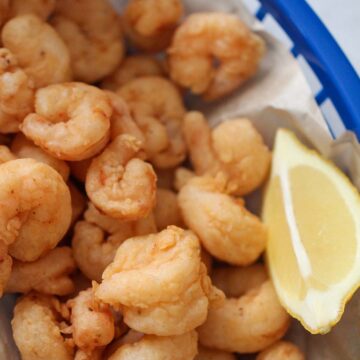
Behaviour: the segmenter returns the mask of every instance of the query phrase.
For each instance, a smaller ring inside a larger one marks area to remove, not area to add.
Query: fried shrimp
[[[71,216],[71,203],[69,190],[62,178],[57,172],[47,165],[35,161],[31,159],[17,159],[5,163],[0,166],[0,241],[9,246],[10,255],[21,261],[34,261],[56,246],[66,232],[70,224]]]
[[[177,88],[168,80],[160,77],[152,76],[149,76],[135,79],[126,84],[118,90],[118,94],[126,101],[129,106],[134,119],[144,133],[146,140],[145,149],[152,163],[159,168],[169,168],[174,167],[184,160],[186,153],[185,145],[181,130],[183,119],[185,115],[185,108],[180,94]]]
[[[76,80],[93,83],[105,77],[114,71],[122,59],[124,54],[124,46],[122,37],[119,17],[107,0],[63,0],[57,1],[55,15],[52,19],[51,22],[69,48],[73,73]]]
[[[101,84],[102,88],[110,90],[115,91],[120,87],[124,85],[133,79],[145,76],[162,76],[164,72],[163,68],[160,62],[154,57],[142,55],[133,55],[125,58],[115,72],[110,75],[103,80]]]
[[[99,303],[94,297],[92,288],[82,291],[74,298],[68,301],[67,304],[71,311],[71,325],[74,342],[77,347],[86,352],[90,353],[97,348],[108,345],[113,340],[115,333],[114,317],[108,305]]]
[[[39,16],[43,20],[47,20],[52,13],[55,9],[56,0],[11,0],[10,12],[10,16],[13,17],[26,14],[33,14]]]
[[[18,133],[13,140],[11,146],[11,151],[19,158],[31,158],[38,161],[48,165],[54,169],[63,177],[64,181],[67,181],[70,171],[68,164],[65,161],[57,159],[38,147],[31,141],[26,138],[22,133]]]
[[[230,93],[241,85],[256,73],[260,61],[265,51],[265,45],[262,39],[250,31],[246,25],[234,15],[214,12],[215,13],[199,13],[188,16],[182,25],[176,30],[170,47],[168,51],[168,60],[170,76],[177,83],[184,87],[189,89],[195,94],[201,94],[204,99],[209,101],[218,99]]]
[[[183,6],[181,0],[130,0],[127,5],[124,12],[123,17],[124,26],[126,34],[135,47],[147,51],[155,52],[163,50],[170,44],[173,33],[179,20],[183,14]]]
[[[158,231],[165,229],[167,226],[171,225],[182,226],[182,220],[180,211],[177,200],[177,194],[170,190],[158,188],[156,194],[156,205],[154,209],[155,220]]]
[[[40,293],[56,295],[62,296],[70,294],[74,291],[74,284],[69,275],[76,270],[76,265],[72,255],[72,250],[68,247],[57,247],[44,256],[33,262],[23,262],[14,260],[11,275],[5,289],[5,292],[12,293],[27,293],[34,290]]]
[[[9,15],[10,9],[10,0],[0,0],[0,27],[6,21]]]
[[[228,352],[213,349],[209,349],[202,346],[199,346],[198,353],[194,360],[236,360],[236,356]]]
[[[70,343],[62,336],[61,332],[64,320],[62,312],[62,306],[55,297],[42,295],[35,293],[31,293],[20,298],[17,303],[14,310],[14,316],[12,320],[12,326],[14,339],[23,360],[47,360],[51,359],[62,360],[73,360],[73,350]]]
[[[67,184],[68,185],[71,197],[72,214],[72,218],[71,222],[72,226],[83,213],[85,209],[86,205],[86,200],[87,200],[85,196],[73,183],[69,181]]]
[[[110,137],[113,141],[118,135],[125,134],[131,135],[138,139],[143,146],[145,143],[145,138],[141,130],[136,123],[132,117],[129,109],[122,97],[115,93],[110,91],[104,91],[108,96],[110,100],[111,105],[113,109],[112,115],[110,120],[111,122]]]
[[[85,221],[80,221],[75,225],[74,234],[72,241],[72,247],[75,259],[79,268],[85,276],[91,280],[100,281],[103,272],[108,264],[110,264],[114,257],[118,246],[126,239],[119,236],[113,236],[111,235],[107,237],[104,231],[99,227]]]
[[[86,221],[81,221],[76,224],[72,241],[72,246],[76,262],[83,273],[91,280],[101,281],[101,277],[104,270],[111,262],[114,258],[116,252],[121,243],[127,239],[134,236],[145,235],[156,232],[156,227],[152,215],[146,218],[131,222],[122,222],[117,219],[114,219],[102,214],[91,204],[85,214]]]
[[[143,338],[136,342],[123,345],[118,348],[109,358],[109,360],[131,360],[135,359],[158,360],[188,360],[193,359],[197,353],[197,335],[195,331],[191,331],[177,336],[159,337],[158,336],[146,335]]]
[[[255,360],[305,360],[305,356],[298,347],[290,342],[286,341],[279,341],[268,348],[259,353]]]
[[[194,172],[184,167],[180,167],[175,170],[174,179],[174,188],[179,192],[182,187],[191,179],[196,176]]]
[[[126,333],[122,336],[114,343],[112,344],[111,349],[109,346],[109,355],[113,353],[119,347],[126,344],[132,344],[139,341],[140,340],[144,337],[144,334],[136,331],[132,329],[128,328]]]
[[[106,144],[109,138],[110,124],[110,117],[112,113],[112,109],[108,98],[104,92],[92,86],[80,83],[64,83],[49,86],[38,90],[35,97],[35,113],[30,114],[26,117],[21,125],[21,131],[37,145],[58,159],[74,161],[81,160],[91,157],[101,151]]]
[[[88,222],[96,225],[103,229],[106,233],[113,234],[121,232],[125,234],[128,234],[128,237],[131,237],[139,235],[145,235],[157,232],[157,229],[153,213],[151,213],[146,217],[140,219],[136,221],[129,221],[125,222],[115,218],[113,218],[102,213],[89,201],[88,207],[84,214],[84,219]],[[127,235],[124,235],[125,238]]]
[[[81,349],[78,349],[75,354],[74,360],[101,360],[103,359],[102,355],[104,350],[103,348],[95,348],[94,350],[90,351],[85,351]]]
[[[163,169],[154,168],[155,171],[157,176],[157,185],[159,188],[171,190],[173,189],[174,177],[174,170],[173,168]]]
[[[249,353],[261,351],[281,338],[285,333],[288,328],[290,321],[289,316],[281,306],[278,300],[272,284],[269,280],[261,285],[248,291],[242,296],[238,298],[228,298],[221,304],[214,308],[210,307],[206,322],[198,328],[199,339],[201,344],[207,347],[232,352],[245,353]]]
[[[228,297],[237,297],[243,295],[247,291],[262,284],[262,283],[268,279],[268,276],[264,265],[260,264],[256,264],[246,267],[219,267],[214,269],[211,274],[211,278],[214,285],[225,293]]]
[[[204,264],[207,270],[208,275],[209,274],[212,272],[213,264],[213,259],[209,253],[202,247],[201,246],[201,250],[200,257],[201,255],[201,260]]]
[[[144,333],[162,336],[178,335],[194,329],[205,321],[209,302],[221,299],[223,294],[211,286],[210,280],[206,274],[206,270],[200,259],[200,246],[197,237],[189,231],[185,231],[175,226],[171,226],[157,234],[131,238],[122,243],[118,249],[113,262],[106,269],[103,274],[103,281],[96,290],[96,296],[104,302],[121,308],[125,323],[134,330]]]
[[[8,161],[17,159],[17,157],[12,153],[8,147],[4,145],[0,145],[0,164],[4,163]]]
[[[15,17],[6,23],[2,31],[2,43],[7,48],[16,56],[20,66],[33,81],[36,88],[43,87],[52,84],[71,80],[70,56],[67,48],[62,39],[51,26],[36,16],[31,14]]]
[[[136,220],[141,218],[147,216],[155,205],[156,189],[156,176],[151,165],[136,157],[141,149],[140,143],[135,137],[128,135],[120,135],[111,142],[101,154],[93,160],[88,170],[85,184],[87,193],[91,201],[104,213],[110,216],[123,220]]]
[[[12,259],[8,254],[8,248],[6,244],[1,241],[0,242],[0,297],[2,297],[4,290],[5,287],[10,277],[11,272],[12,268],[12,263],[13,263]]]
[[[248,265],[254,262],[260,255],[264,251],[266,242],[266,228],[257,217],[246,210],[241,199],[235,199],[224,193],[224,181],[219,177],[215,178],[205,177],[195,177],[182,187],[178,196],[179,204],[185,224],[198,235],[203,245],[210,254],[219,259],[235,265]]]
[[[227,181],[226,192],[237,195],[244,195],[250,193],[261,185],[264,181],[268,173],[271,161],[271,154],[260,135],[249,120],[244,118],[225,121],[211,131],[203,115],[198,112],[189,112],[185,118],[183,130],[192,163],[198,175],[206,174],[215,175],[220,172],[225,176]]]
[[[33,111],[34,93],[34,86],[32,81],[29,77],[19,66],[16,58],[8,49],[0,48],[0,133],[7,133],[18,132],[20,123],[21,123],[26,115]]]

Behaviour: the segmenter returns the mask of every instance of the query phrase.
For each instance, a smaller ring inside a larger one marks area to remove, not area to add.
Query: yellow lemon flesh
[[[344,310],[345,304],[360,284],[360,197],[358,192],[348,179],[336,166],[324,159],[314,151],[307,148],[289,131],[280,128],[276,136],[271,175],[265,196],[262,217],[268,228],[268,241],[266,255],[270,273],[280,300],[289,313],[301,321],[304,327],[312,333],[326,333],[338,322]]]

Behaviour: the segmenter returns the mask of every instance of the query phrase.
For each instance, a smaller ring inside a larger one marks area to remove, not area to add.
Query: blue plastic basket
[[[331,134],[334,138],[342,132],[338,130],[340,121],[342,127],[354,132],[360,141],[360,81],[359,77],[346,57],[330,33],[308,4],[303,0],[259,0],[261,5],[256,12],[256,17],[263,22],[269,14],[274,18],[291,39],[293,46],[291,50],[295,57],[302,55],[316,75],[321,84],[320,88],[314,96],[320,107],[324,110],[323,104],[332,102],[339,116],[329,116],[325,111],[324,116]]]

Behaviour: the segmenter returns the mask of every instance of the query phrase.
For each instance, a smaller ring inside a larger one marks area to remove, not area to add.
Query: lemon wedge
[[[299,320],[307,330],[314,334],[328,332],[340,319],[346,303],[360,284],[360,198],[359,193],[346,176],[334,165],[306,147],[289,130],[279,129],[276,136],[271,174],[265,195],[262,217],[268,228],[268,240],[266,256],[270,274],[281,302],[290,314]]]

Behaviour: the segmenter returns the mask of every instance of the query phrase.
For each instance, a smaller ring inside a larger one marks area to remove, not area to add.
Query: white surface
[[[360,76],[360,0],[306,0],[312,7],[325,24],[350,60],[357,72]]]

